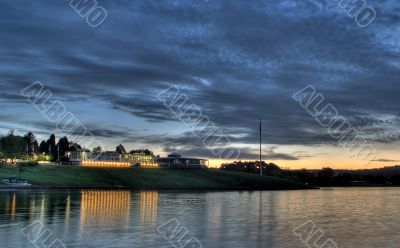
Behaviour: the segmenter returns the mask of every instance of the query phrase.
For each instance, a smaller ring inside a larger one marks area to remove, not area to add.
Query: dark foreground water
[[[241,192],[215,192],[201,193],[197,192],[117,191],[92,191],[88,190],[76,191],[0,191],[0,247],[65,247],[173,247],[177,248],[208,247],[308,247],[364,247],[398,247],[400,243],[400,188],[351,188],[349,189],[327,189],[307,191]],[[309,240],[305,238],[311,233],[315,233]],[[309,231],[312,226],[315,225],[314,232]]]

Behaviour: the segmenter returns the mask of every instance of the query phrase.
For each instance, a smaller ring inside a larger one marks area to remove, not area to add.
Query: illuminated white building
[[[69,159],[71,165],[77,165],[89,167],[153,167],[169,168],[196,169],[208,168],[208,160],[199,158],[187,158],[175,153],[170,154],[166,157],[156,157],[153,155],[147,155],[144,153],[130,153],[108,152],[96,152],[74,151],[66,152],[66,155]]]
[[[116,152],[97,152],[74,151],[66,152],[66,156],[69,158],[70,164],[74,165],[78,165],[90,167],[156,167],[160,166],[155,162],[155,157],[152,155],[147,155],[143,153],[127,153],[127,154]]]

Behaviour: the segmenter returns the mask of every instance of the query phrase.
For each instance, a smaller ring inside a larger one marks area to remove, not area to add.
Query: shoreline
[[[92,186],[50,186],[42,185],[20,186],[0,185],[0,191],[5,190],[73,190],[107,190],[114,191],[118,190],[139,191],[172,191],[176,192],[180,191],[201,192],[218,192],[241,191],[288,191],[311,190],[317,190],[337,188],[396,188],[400,188],[400,186],[386,185],[367,185],[359,186],[361,185],[343,186],[313,186],[301,188],[288,188],[270,189],[250,187],[242,187],[220,188],[197,188],[193,187],[185,188],[162,187],[158,188],[150,187],[122,187],[114,186],[116,187]]]
[[[286,191],[291,190],[289,191],[308,190],[317,190],[322,188],[316,187],[292,188],[266,189],[264,188],[246,187],[218,188],[171,188],[166,187],[160,188],[144,187],[140,188],[136,187],[95,187],[97,186],[90,187],[84,186],[86,187],[76,186],[46,186],[40,185],[24,186],[20,186],[0,185],[0,191],[3,190],[108,190],[113,191],[118,190],[141,191],[193,191],[191,192],[200,191],[210,191],[220,192],[237,191]]]

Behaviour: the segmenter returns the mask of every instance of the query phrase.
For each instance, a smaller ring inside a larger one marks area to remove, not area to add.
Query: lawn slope
[[[261,176],[250,174],[231,172],[225,172],[217,170],[175,170],[153,169],[125,168],[98,168],[55,166],[40,166],[24,168],[22,175],[22,179],[27,180],[35,186],[47,187],[94,188],[115,188],[119,187],[123,188],[140,189],[174,189],[219,190],[242,189],[264,189],[269,190],[292,189],[303,189],[308,187],[304,185],[288,180],[275,177]],[[14,175],[18,177],[18,168],[9,166],[0,168],[0,178],[6,178]]]

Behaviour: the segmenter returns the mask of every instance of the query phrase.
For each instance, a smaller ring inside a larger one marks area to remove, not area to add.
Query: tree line
[[[0,137],[0,160],[11,159],[13,163],[17,159],[28,160],[36,158],[36,160],[48,160],[53,162],[60,161],[64,161],[68,158],[65,157],[65,152],[70,151],[77,151],[83,149],[79,144],[69,141],[67,137],[63,137],[56,141],[56,136],[53,134],[50,135],[49,139],[41,141],[39,145],[35,135],[31,132],[29,132],[23,136],[16,135],[12,129],[7,135]]]
[[[146,155],[153,156],[154,154],[154,152],[148,149],[134,149],[128,152],[126,151],[125,147],[121,144],[116,147],[115,151],[122,154],[135,154],[140,153]]]
[[[49,138],[38,143],[37,139],[34,133],[30,132],[22,136],[15,134],[14,130],[10,130],[8,134],[0,137],[0,162],[9,159],[13,162],[17,159],[26,160],[46,161],[57,162],[69,162],[69,158],[64,155],[67,151],[84,151],[89,152],[90,150],[83,148],[80,144],[70,141],[67,136],[62,137],[57,141],[55,134],[51,134]],[[134,149],[129,152],[126,152],[125,147],[121,144],[116,147],[115,151],[124,154],[130,154],[139,153],[147,155],[155,155],[150,149]],[[103,152],[103,147],[96,147],[91,151],[97,153]]]
[[[354,170],[335,170],[329,167],[322,168],[321,170],[309,170],[305,169],[297,170],[282,169],[277,165],[273,163],[265,163],[263,160],[262,164],[263,170],[263,175],[270,176],[282,177],[302,183],[312,186],[325,187],[338,186],[336,187],[347,186],[400,186],[400,166],[385,167],[378,169]],[[222,164],[220,168],[222,170],[258,174],[260,173],[259,165],[259,161],[234,161],[236,162]]]

